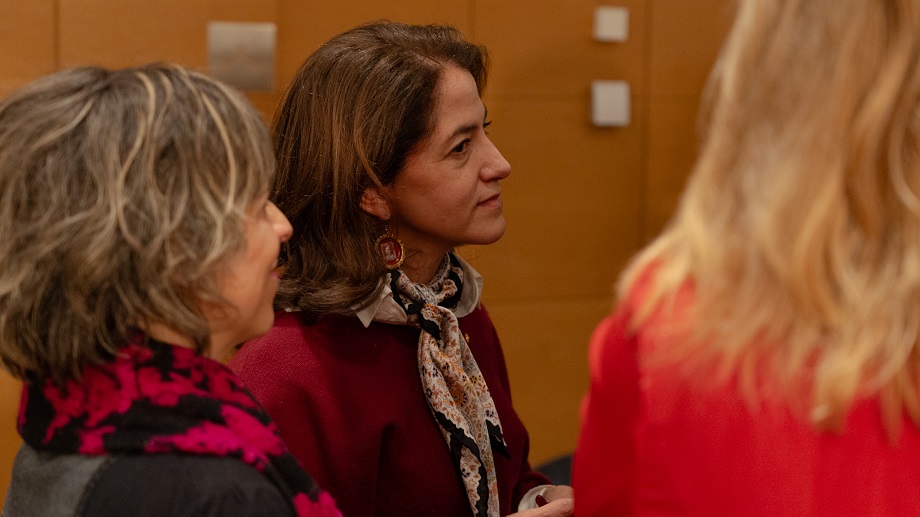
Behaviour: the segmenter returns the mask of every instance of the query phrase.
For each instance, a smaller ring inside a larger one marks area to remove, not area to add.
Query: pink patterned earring
[[[385,226],[384,234],[379,237],[375,243],[375,247],[382,258],[385,267],[391,270],[399,268],[403,262],[404,258],[404,253],[401,241],[394,235],[390,234]]]

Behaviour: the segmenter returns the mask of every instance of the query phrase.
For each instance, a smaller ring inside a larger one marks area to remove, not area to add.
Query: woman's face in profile
[[[211,325],[211,356],[220,358],[231,347],[269,331],[274,321],[273,299],[278,289],[279,278],[277,268],[280,245],[291,237],[292,229],[287,217],[264,196],[251,204],[247,211],[244,223],[245,247],[238,255],[230,260],[218,276],[218,284],[221,294],[232,307],[210,311],[208,318]]]
[[[404,168],[389,187],[388,197],[400,238],[410,246],[437,254],[462,244],[489,244],[499,239],[505,230],[500,182],[512,172],[510,166],[486,135],[486,112],[473,77],[468,71],[448,65],[439,82],[434,115],[435,125],[433,132],[407,159]]]

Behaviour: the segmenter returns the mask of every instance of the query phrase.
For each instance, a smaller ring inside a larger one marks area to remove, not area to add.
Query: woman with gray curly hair
[[[273,423],[231,372],[215,360],[237,344],[268,330],[273,322],[272,300],[279,284],[275,269],[280,246],[293,232],[287,219],[267,198],[275,167],[268,135],[258,115],[241,94],[209,78],[172,64],[111,71],[90,67],[62,71],[33,82],[0,102],[0,277],[0,361],[24,383],[18,428],[25,442],[16,459],[4,515],[175,515],[338,515],[333,502],[299,466],[277,434]]]

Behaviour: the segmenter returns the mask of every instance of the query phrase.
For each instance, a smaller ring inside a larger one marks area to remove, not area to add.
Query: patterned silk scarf
[[[421,329],[418,347],[418,366],[422,384],[430,408],[448,445],[458,475],[464,483],[473,513],[478,517],[499,517],[499,504],[493,450],[508,456],[498,415],[487,385],[463,335],[460,331],[457,318],[453,311],[461,298],[463,273],[458,260],[452,253],[448,253],[432,282],[426,285],[412,283],[400,270],[391,271],[391,287],[395,299],[407,314],[410,325]]]
[[[114,360],[103,365],[85,368],[81,382],[69,381],[62,390],[52,382],[27,383],[23,391],[17,428],[26,443],[37,450],[90,455],[179,453],[192,455],[237,457],[260,471],[289,498],[298,516],[342,517],[330,495],[319,488],[288,451],[267,414],[229,369],[186,348],[149,340],[144,345],[139,337],[134,343],[123,348]]]

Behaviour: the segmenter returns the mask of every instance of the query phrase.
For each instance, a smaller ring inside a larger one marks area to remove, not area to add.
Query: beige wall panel
[[[615,3],[630,9],[629,40],[622,43],[606,43],[594,41],[592,35],[595,0],[574,0],[566,3],[555,0],[537,0],[530,2],[509,2],[502,0],[478,0],[476,4],[475,33],[477,42],[488,46],[493,62],[489,89],[502,97],[565,97],[581,98],[593,79],[613,79],[629,81],[634,91],[641,91],[644,87],[644,52],[646,2],[641,0],[622,0]]]
[[[32,80],[55,70],[54,5],[53,0],[2,0],[0,4],[0,97]]]
[[[697,117],[699,102],[694,98],[680,99],[652,100],[649,109],[649,152],[645,236],[647,241],[653,239],[664,227],[673,213],[698,154],[699,140]]]
[[[0,506],[5,499],[15,455],[22,443],[17,431],[16,426],[21,388],[21,383],[13,378],[4,370],[0,368]]]
[[[399,2],[381,2],[373,0],[318,1],[292,0],[278,0],[279,46],[279,78],[282,89],[288,83],[302,63],[318,46],[337,34],[360,24],[381,19],[387,19],[408,23],[437,23],[453,25],[469,36],[469,0],[448,0],[437,2],[425,0],[403,0]]]
[[[651,0],[651,24],[653,28],[650,35],[651,48],[650,95],[654,98],[660,96],[687,95],[698,96],[703,88],[710,69],[715,61],[720,47],[729,29],[734,13],[734,2],[727,0]]]
[[[507,227],[504,237],[496,244],[472,249],[469,255],[488,281],[488,294],[494,300],[532,300],[536,298],[564,299],[582,296],[607,296],[617,271],[634,252],[640,240],[639,229],[640,197],[642,182],[642,114],[637,114],[635,125],[625,128],[594,128],[587,123],[587,97],[581,100],[546,102],[525,101],[489,103],[490,115],[494,123],[490,130],[493,141],[512,165],[513,173],[502,183]]]
[[[579,405],[588,384],[587,351],[590,336],[598,322],[611,311],[611,300],[608,296],[569,302],[552,302],[517,304],[486,303],[502,341],[510,377],[515,408],[527,427],[531,438],[531,463],[536,465],[563,454],[572,453],[576,444],[579,425]]]
[[[172,61],[204,71],[207,65],[206,42],[206,26],[209,3],[202,0],[161,0],[154,2],[142,0],[70,0],[60,3],[60,53],[62,66],[98,65],[109,67],[121,67],[138,65],[153,61]]]

